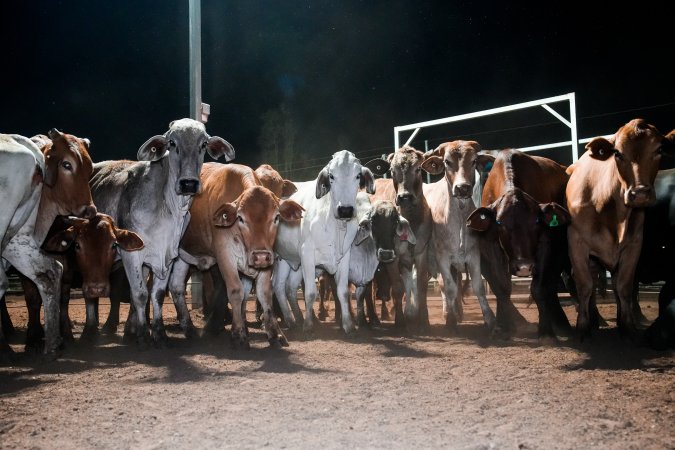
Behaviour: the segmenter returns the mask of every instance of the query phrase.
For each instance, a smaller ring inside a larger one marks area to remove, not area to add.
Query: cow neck
[[[339,262],[347,252],[351,246],[351,242],[347,242],[348,226],[354,219],[347,221],[337,219],[332,215],[330,206],[325,208],[326,214],[324,221],[324,230],[327,231],[331,228],[331,223],[334,223],[336,232],[335,239],[332,244],[334,247],[336,262]],[[330,201],[328,201],[328,205],[331,205]],[[345,249],[345,243],[348,244]]]

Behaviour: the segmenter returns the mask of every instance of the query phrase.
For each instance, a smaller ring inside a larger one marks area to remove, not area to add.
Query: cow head
[[[655,192],[653,186],[661,158],[662,153],[675,153],[673,149],[674,133],[672,132],[665,137],[652,125],[648,124],[642,119],[634,119],[619,129],[612,138],[608,139],[601,137],[595,138],[586,145],[586,149],[590,151],[590,156],[595,159],[606,161],[612,159],[616,167],[621,185],[625,205],[629,207],[645,207],[655,202]]]
[[[487,238],[498,239],[500,244],[508,259],[511,273],[516,276],[531,276],[536,259],[538,245],[543,233],[548,233],[547,229],[565,226],[569,223],[571,219],[568,211],[557,203],[539,203],[532,197],[517,187],[507,191],[489,206],[476,209],[467,219],[467,227],[474,230],[485,234]]]
[[[271,191],[278,197],[283,198],[287,198],[297,191],[297,188],[294,183],[289,180],[282,178],[278,171],[277,171],[268,164],[264,164],[255,169],[255,173],[263,186],[267,188]]]
[[[455,197],[465,199],[471,197],[474,184],[476,170],[482,172],[487,165],[494,162],[494,157],[486,154],[479,154],[481,147],[476,141],[463,141],[459,140],[442,144],[428,154],[422,165],[423,169],[434,175],[445,173],[445,177],[451,189],[451,194]]]
[[[396,196],[395,201],[396,205],[404,208],[417,206],[423,195],[423,181],[422,164],[424,160],[424,154],[410,146],[404,146],[393,153],[388,155],[387,160],[377,159],[368,163],[368,166],[375,165],[391,172],[393,184],[396,191]]]
[[[367,213],[360,219],[359,228],[355,242],[357,246],[368,237],[372,237],[376,247],[378,261],[385,263],[391,263],[403,252],[407,250],[407,244],[414,245],[416,241],[415,237],[407,220],[400,215],[395,205],[389,201],[377,201]]]
[[[55,225],[62,229],[45,241],[42,247],[47,251],[59,253],[69,250],[74,252],[75,259],[83,280],[82,289],[86,297],[105,297],[109,295],[110,288],[109,277],[112,267],[120,249],[127,251],[133,251],[141,249],[144,245],[143,241],[136,233],[116,227],[112,218],[107,215],[99,213],[90,219],[68,218],[59,218]]]
[[[369,194],[375,194],[374,178],[372,172],[366,167],[362,166],[359,160],[350,151],[343,150],[334,154],[331,160],[322,170],[317,177],[315,195],[318,200],[330,192],[331,210],[335,218],[342,220],[351,220],[355,214],[356,195],[360,188],[365,188]]]
[[[270,268],[274,261],[273,248],[280,220],[295,221],[301,219],[303,208],[293,200],[281,200],[268,189],[262,186],[256,186],[246,189],[233,203],[227,203],[218,208],[213,218],[213,224],[217,227],[236,227],[243,240],[243,244],[247,251],[247,265],[256,269]]]
[[[186,118],[171,122],[168,130],[165,134],[152,137],[143,144],[138,151],[137,158],[142,161],[157,161],[163,158],[168,158],[171,174],[176,179],[175,192],[179,195],[194,195],[201,192],[200,173],[206,151],[215,159],[223,157],[227,163],[235,158],[235,152],[231,144],[217,136],[211,136],[206,133],[204,124],[195,120]]]
[[[93,164],[88,152],[90,144],[89,139],[82,139],[72,135],[63,133],[56,129],[51,129],[47,136],[37,135],[30,139],[39,146],[45,157],[45,165],[44,186],[42,194],[45,200],[56,207],[56,214],[63,215],[70,215],[88,218],[94,217],[96,213],[88,183],[93,171]]]

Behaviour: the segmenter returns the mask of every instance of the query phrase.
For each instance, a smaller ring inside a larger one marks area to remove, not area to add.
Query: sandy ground
[[[0,366],[0,448],[410,448],[525,449],[592,448],[628,449],[675,448],[675,355],[671,352],[656,352],[620,341],[615,328],[613,303],[600,305],[611,326],[596,333],[593,341],[580,345],[575,339],[551,346],[538,343],[534,325],[526,326],[510,342],[487,340],[476,299],[467,300],[465,321],[451,338],[442,324],[439,298],[431,297],[432,332],[423,336],[401,336],[386,322],[381,328],[360,330],[356,337],[345,338],[331,321],[321,325],[314,339],[305,341],[299,333],[288,333],[290,348],[269,349],[264,334],[252,328],[252,350],[232,350],[227,333],[212,339],[185,340],[179,333],[172,304],[164,308],[172,343],[170,348],[145,350],[122,345],[120,336],[93,346],[76,343],[65,350],[62,359],[45,363],[39,356],[24,354],[25,309],[17,307],[9,309],[19,332],[12,343],[19,356],[13,366]],[[84,322],[84,306],[72,306],[77,338]],[[532,324],[537,322],[536,308],[523,302],[516,305]],[[653,320],[657,307],[652,299],[642,303],[646,316]],[[202,324],[198,311],[192,311],[196,324]],[[576,311],[569,305],[565,310],[572,319]],[[20,306],[19,299],[12,298],[9,306]]]

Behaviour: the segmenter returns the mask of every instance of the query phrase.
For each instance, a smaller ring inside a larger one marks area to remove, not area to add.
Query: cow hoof
[[[232,342],[232,346],[234,350],[250,350],[250,344],[247,338],[245,337],[241,337],[237,338],[233,337]]]
[[[41,358],[44,363],[48,363],[56,361],[60,356],[60,351],[56,349],[48,351],[45,351],[43,354]]]
[[[493,338],[496,339],[500,340],[507,341],[511,339],[513,335],[513,329],[509,327],[505,327],[501,326],[498,325],[493,332]]]
[[[319,312],[318,317],[319,320],[324,321],[329,317],[328,311],[324,309],[322,311],[320,308]]]
[[[269,344],[270,348],[276,349],[280,349],[284,347],[288,347],[289,345],[288,341],[287,340],[284,335],[280,335],[273,338],[268,339]]]
[[[81,342],[90,343],[94,343],[98,340],[99,336],[99,332],[97,328],[95,327],[85,327],[82,332],[80,339]]]
[[[101,329],[101,333],[108,335],[116,335],[118,327],[118,324],[111,324],[107,322],[106,322]]]
[[[385,321],[389,321],[392,320],[391,315],[387,307],[382,307],[381,310],[381,320]]]
[[[553,347],[559,345],[559,342],[556,336],[550,335],[540,335],[538,339],[539,344],[543,346]]]
[[[553,326],[553,331],[555,335],[568,338],[572,337],[574,334],[574,330],[569,323],[553,323],[552,328]]]
[[[161,330],[160,332],[153,332],[152,337],[152,341],[155,348],[165,348],[169,347],[169,343],[170,343],[169,339],[165,331]]]
[[[188,326],[185,330],[185,338],[188,339],[194,339],[200,336],[197,330],[194,326]]]
[[[8,344],[2,344],[0,347],[0,364],[13,364],[16,360],[16,354]]]

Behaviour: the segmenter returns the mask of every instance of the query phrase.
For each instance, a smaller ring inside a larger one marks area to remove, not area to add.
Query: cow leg
[[[381,324],[376,311],[374,301],[372,295],[372,281],[364,286],[361,294],[359,294],[359,287],[356,291],[357,299],[357,303],[359,298],[364,298],[365,302],[367,316],[371,325],[378,326]]]
[[[110,308],[108,317],[101,330],[104,334],[115,335],[119,324],[119,311],[121,300],[130,301],[131,295],[128,280],[122,266],[112,271],[109,277],[110,285],[111,286],[109,299],[110,301]]]
[[[418,323],[419,315],[419,310],[418,297],[416,293],[416,283],[413,277],[413,273],[412,268],[401,268],[401,276],[404,288],[406,301],[404,314],[405,322],[411,326]]]
[[[472,287],[474,294],[478,298],[484,321],[485,326],[490,334],[494,332],[496,325],[496,319],[489,305],[485,292],[485,288],[481,276],[480,257],[476,254],[466,265],[469,272]],[[461,283],[461,272],[459,278],[459,283]],[[457,300],[461,303],[461,299]]]
[[[319,278],[319,309],[318,320],[325,321],[328,317],[328,310],[326,306],[326,303],[328,299],[329,291],[326,277],[330,275],[325,274]]]
[[[314,315],[313,308],[317,292],[315,280],[315,273],[313,249],[306,262],[304,259],[300,268],[304,284],[304,290],[305,312],[303,324],[303,330],[305,334],[312,334],[314,325],[313,318]]]
[[[61,343],[61,339],[59,331],[59,299],[62,270],[61,264],[55,260],[44,255],[32,236],[21,234],[14,236],[8,243],[3,253],[3,257],[22,274],[34,281],[44,305],[45,327],[45,341],[44,354],[51,358],[56,356],[57,351]]]
[[[32,281],[21,273],[20,278],[25,299],[28,315],[28,319],[25,346],[25,351],[35,351],[39,352],[43,347],[44,330],[40,321],[40,315],[42,304],[42,299],[36,285]]]
[[[0,361],[11,361],[13,357],[13,351],[7,342],[6,338],[5,329],[6,324],[4,320],[0,320]],[[6,309],[5,294],[8,291],[9,283],[7,275],[0,259],[0,295],[1,296]],[[8,312],[7,315],[9,317]]]
[[[0,299],[0,330],[2,330],[0,333],[4,333],[4,336],[8,337],[14,334],[15,330],[8,311],[6,301],[6,297],[4,294]]]
[[[328,282],[330,295],[332,297],[334,305],[334,318],[336,323],[340,323],[342,319],[342,309],[337,296],[337,286],[336,281],[334,275],[326,274],[328,278]]]
[[[99,332],[98,327],[99,325],[98,308],[99,297],[89,297],[85,296],[86,318],[85,324],[80,339],[83,341],[92,342],[97,339]]]
[[[617,315],[617,319],[619,332],[622,336],[635,340],[637,336],[637,331],[633,314],[633,306],[632,295],[636,264],[640,254],[641,248],[641,242],[636,244],[634,243],[624,250],[616,272],[616,276],[612,276],[612,282],[615,287],[615,294],[618,308]]]
[[[419,329],[423,332],[430,330],[430,324],[427,303],[427,292],[429,279],[427,255],[425,251],[415,257],[415,269],[414,267],[413,277],[415,277],[416,293],[419,299]]]
[[[345,261],[338,266],[338,270],[335,274],[335,279],[337,291],[337,296],[341,306],[342,314],[341,320],[343,329],[346,334],[349,334],[355,331],[355,326],[352,318],[350,304],[350,292],[348,276],[349,271],[349,267],[347,255],[345,255],[343,261]],[[305,286],[307,291],[307,280]],[[311,307],[307,310],[311,312]],[[308,284],[315,285],[314,283],[310,283]],[[308,315],[306,310],[306,316]]]
[[[286,347],[289,345],[287,340],[279,326],[277,318],[273,311],[272,294],[272,270],[261,271],[256,279],[256,294],[259,302],[262,308],[262,320],[268,339],[270,347]]]
[[[506,259],[503,251],[496,240],[490,240],[486,238],[481,238],[481,271],[488,283],[497,300],[497,309],[496,313],[497,327],[496,333],[500,334],[504,339],[510,337],[515,331],[517,323],[519,319],[525,322],[525,320],[512,303],[511,298],[512,288],[511,277]]]
[[[149,343],[149,332],[145,314],[148,303],[148,269],[143,267],[140,252],[127,252],[121,251],[125,271],[129,284],[131,296],[131,302],[130,309],[133,309],[133,314],[131,311],[126,323],[124,333],[126,339],[134,337],[139,345],[144,346]]]
[[[659,314],[656,319],[645,332],[645,339],[649,346],[658,350],[664,350],[668,348],[675,348],[675,284],[672,280],[668,280],[661,289],[659,296]]]
[[[189,264],[179,258],[174,261],[169,283],[169,290],[177,313],[177,317],[179,321],[181,328],[188,339],[196,336],[196,330],[191,319],[190,314],[187,308],[185,295],[186,291],[186,284],[190,268]]]
[[[406,318],[403,311],[403,297],[405,289],[400,268],[397,262],[392,262],[394,263],[385,264],[386,274],[389,280],[390,290],[394,303],[394,315],[395,313],[394,324],[395,328],[401,329],[405,327],[406,323]]]
[[[169,341],[165,328],[163,320],[163,306],[170,277],[170,275],[163,279],[153,274],[153,280],[149,295],[152,307],[151,337],[156,346],[162,347],[167,345]]]
[[[591,330],[590,303],[594,288],[594,284],[591,265],[589,250],[582,237],[576,235],[578,232],[569,227],[568,231],[570,260],[573,268],[573,277],[576,285],[579,304],[576,327],[581,340],[590,336]]]
[[[286,290],[288,279],[292,270],[289,264],[284,260],[277,258],[274,266],[273,287],[273,291],[283,315],[284,320],[289,328],[293,328],[297,327],[295,318],[291,310]]]
[[[364,306],[365,294],[366,291],[365,286],[357,286],[356,289],[357,318],[357,325],[360,327],[365,327],[369,324],[367,319]],[[371,303],[372,303],[372,298],[370,299]],[[371,313],[369,309],[369,316]]]

